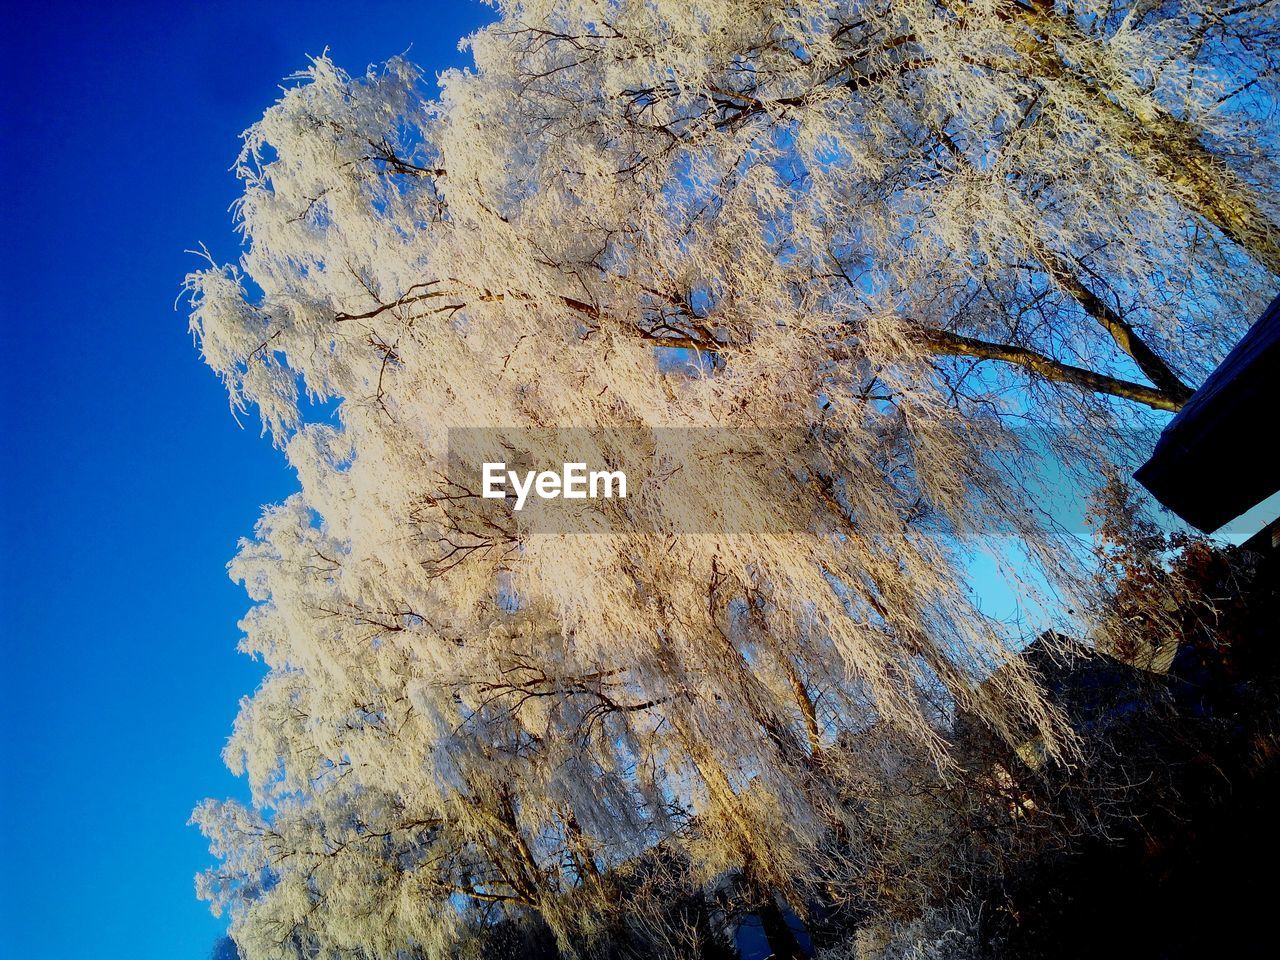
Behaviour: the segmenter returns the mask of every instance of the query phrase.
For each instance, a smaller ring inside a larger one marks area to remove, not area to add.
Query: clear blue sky
[[[182,276],[196,262],[183,252],[203,240],[220,259],[237,256],[227,208],[238,192],[230,171],[241,133],[277,95],[278,82],[328,45],[335,60],[351,71],[405,50],[428,71],[464,62],[455,42],[492,15],[476,2],[350,3],[63,4],[5,3],[3,45],[0,312],[4,442],[0,458],[0,679],[4,708],[0,766],[0,956],[26,959],[203,958],[223,928],[193,896],[193,875],[210,862],[202,836],[184,823],[198,799],[243,792],[217,757],[241,696],[253,691],[261,669],[233,649],[247,598],[224,574],[238,537],[250,533],[261,504],[281,500],[297,486],[277,453],[252,430],[235,426],[220,384],[200,363],[175,300]]]

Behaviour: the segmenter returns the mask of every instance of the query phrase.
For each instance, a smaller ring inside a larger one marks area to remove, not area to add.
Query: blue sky
[[[20,958],[203,958],[223,928],[194,897],[192,877],[210,861],[202,836],[184,824],[198,799],[244,792],[218,760],[239,699],[255,687],[261,669],[233,649],[248,598],[224,574],[238,537],[250,533],[261,504],[280,500],[297,487],[279,455],[251,429],[237,428],[220,385],[200,363],[175,300],[183,274],[197,262],[183,251],[203,242],[222,260],[238,254],[227,208],[238,193],[230,165],[241,133],[276,96],[279,81],[325,47],[349,71],[405,50],[428,71],[464,62],[455,42],[492,15],[476,2],[433,3],[11,4],[5,11],[0,147],[4,212],[0,273],[4,445],[0,460],[0,682],[6,710],[0,742],[0,954]]]

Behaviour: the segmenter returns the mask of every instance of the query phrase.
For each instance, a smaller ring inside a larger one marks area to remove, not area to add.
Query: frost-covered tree
[[[1048,428],[1065,465],[1086,482],[1123,457],[1122,430],[1178,408],[1258,309],[1280,274],[1280,214],[1275,195],[1277,2],[771,2],[538,0],[500,5],[498,20],[468,40],[476,66],[441,76],[438,94],[401,58],[354,78],[321,57],[247,133],[240,158],[242,261],[191,275],[192,329],[239,412],[254,407],[299,474],[302,491],[268,512],[232,567],[254,598],[243,647],[271,667],[260,689],[243,703],[226,759],[252,783],[252,805],[206,803],[196,814],[222,862],[201,880],[248,957],[446,955],[461,926],[539,912],[570,950],[616,928],[614,870],[662,844],[706,875],[734,868],[760,896],[801,898],[809,882],[836,889],[857,858],[830,843],[855,814],[859,738],[873,726],[894,731],[945,766],[944,718],[956,705],[1007,732],[1038,726],[1047,744],[1070,748],[1058,718],[1014,660],[978,691],[1017,635],[980,612],[965,581],[967,551],[992,532],[1015,542],[1023,586],[1045,585],[1041,608],[1088,630],[1070,554],[1051,518],[1028,501],[1028,426]],[[451,470],[451,428],[576,427],[606,446],[636,427],[762,428],[800,441],[778,472],[727,448],[710,486],[682,509],[710,533],[669,532],[643,497],[615,502],[610,534],[527,533],[475,508],[474,479]],[[721,515],[729,504],[787,519],[783,532],[734,532]],[[306,399],[337,402],[336,417],[309,417]]]

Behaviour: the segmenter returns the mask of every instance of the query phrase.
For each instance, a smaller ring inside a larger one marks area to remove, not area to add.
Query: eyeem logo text
[[[588,471],[586,463],[563,463],[560,473],[553,470],[519,472],[507,469],[506,462],[486,462],[482,464],[483,474],[482,494],[485,499],[506,499],[508,495],[508,483],[515,496],[514,511],[522,510],[531,492],[542,499],[574,499],[625,498],[627,494],[627,479],[624,471]]]

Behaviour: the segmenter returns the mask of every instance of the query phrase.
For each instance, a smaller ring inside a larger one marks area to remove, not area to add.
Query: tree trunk
[[[772,895],[767,894],[755,911],[760,918],[763,932],[769,947],[772,960],[807,960],[807,956],[787,922],[785,915]]]
[[[1099,125],[1110,128],[1128,151],[1154,172],[1188,208],[1213,225],[1261,265],[1280,277],[1280,226],[1271,220],[1259,203],[1255,191],[1204,145],[1203,132],[1192,124],[1179,120],[1138,89],[1106,89],[1095,78],[1099,70],[1084,76],[1063,60],[1054,40],[1065,40],[1085,50],[1095,42],[1080,30],[1074,19],[1056,14],[1048,4],[1040,3],[1035,10],[1017,12],[1008,17],[1014,47],[1029,59],[1047,77],[1068,85],[1095,108]]]

